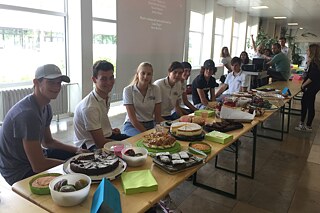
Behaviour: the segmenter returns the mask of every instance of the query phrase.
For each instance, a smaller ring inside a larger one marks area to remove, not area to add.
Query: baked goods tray
[[[127,167],[127,163],[123,160],[120,157],[119,159],[119,163],[118,167],[114,170],[110,172],[104,174],[98,175],[87,175],[91,178],[92,182],[99,182],[104,178],[106,178],[110,180],[114,180],[115,179],[119,176],[125,171]],[[63,163],[63,171],[67,174],[69,174],[76,173],[72,171],[70,167],[70,162],[75,158],[81,156],[89,155],[92,153],[84,153],[77,155],[69,159]]]
[[[202,133],[200,135],[194,136],[182,136],[174,134],[169,131],[169,134],[176,138],[178,140],[183,141],[187,141],[191,142],[196,141],[201,141],[203,140],[205,136],[205,132],[203,130]]]
[[[182,172],[193,167],[201,164],[204,163],[205,158],[201,158],[188,153],[189,157],[189,159],[184,161],[186,162],[185,163],[174,165],[173,166],[172,161],[169,163],[164,163],[160,160],[160,156],[157,156],[153,157],[153,161],[155,165],[169,174],[176,174],[180,172]]]

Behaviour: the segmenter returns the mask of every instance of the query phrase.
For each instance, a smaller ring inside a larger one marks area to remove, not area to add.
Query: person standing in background
[[[307,50],[307,55],[308,59],[307,66],[307,72],[305,77],[301,86],[301,90],[303,94],[301,101],[301,117],[299,125],[295,129],[299,131],[305,131],[312,132],[312,123],[315,116],[315,102],[316,96],[320,88],[320,83],[319,85],[320,77],[320,46],[316,44],[311,44]],[[307,120],[306,125],[304,123],[307,116]]]
[[[129,86],[125,87],[123,91],[123,103],[126,108],[127,113],[124,124],[124,133],[129,136],[133,136],[145,131],[146,131],[155,127],[155,123],[159,123],[163,120],[161,116],[161,93],[159,87],[153,84],[152,83],[153,72],[153,68],[151,64],[147,62],[142,62],[138,67],[135,75],[132,81]]]
[[[161,116],[166,120],[175,120],[182,116],[183,114],[182,110],[180,106],[181,90],[181,78],[183,71],[183,67],[181,63],[177,61],[173,61],[175,62],[172,62],[168,70],[168,76],[164,78],[158,80],[153,83],[158,86],[159,86],[161,93]]]
[[[224,70],[224,76],[223,74],[220,78],[221,83],[224,83],[226,76],[228,73],[232,72],[231,63],[231,57],[229,52],[228,47],[223,47],[220,54],[220,61],[224,66],[227,70],[227,71],[226,75]]]
[[[279,40],[279,42],[281,46],[281,52],[283,52],[288,58],[291,63],[292,57],[292,52],[290,48],[285,45],[286,43],[286,39],[285,37],[281,37]]]

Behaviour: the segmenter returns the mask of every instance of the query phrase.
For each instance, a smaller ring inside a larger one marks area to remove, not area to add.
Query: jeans
[[[128,122],[125,122],[123,129],[125,134],[131,137],[132,136],[134,136],[141,133],[141,131],[137,129],[133,126],[131,122],[127,121]],[[154,128],[155,124],[155,122],[154,121],[150,121],[148,122],[139,122],[148,130]]]
[[[311,126],[314,118],[315,116],[315,103],[316,95],[319,90],[310,90],[306,89],[303,93],[303,95],[301,101],[301,122],[304,122],[306,117],[307,116],[307,120],[306,124],[307,126]],[[308,117],[307,115],[308,114]]]

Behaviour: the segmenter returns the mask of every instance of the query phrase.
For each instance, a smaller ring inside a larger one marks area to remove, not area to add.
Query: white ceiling
[[[320,42],[320,0],[219,0],[216,2],[220,5],[227,7],[234,7],[236,11],[243,12],[247,13],[252,16],[257,16],[265,18],[269,18],[273,19],[274,16],[285,16],[288,18],[284,20],[276,20],[276,25],[286,26],[290,29],[291,28],[296,34],[298,40],[314,42]],[[253,6],[268,6],[268,9],[261,9],[259,10],[250,8]],[[287,26],[288,22],[297,22],[299,26]],[[299,29],[301,26],[303,29]],[[313,34],[317,36],[313,36]]]

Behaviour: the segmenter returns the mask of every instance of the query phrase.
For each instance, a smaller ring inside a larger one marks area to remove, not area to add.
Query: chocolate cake
[[[116,155],[100,151],[101,152],[97,152],[87,155],[81,155],[77,157],[76,157],[70,161],[70,169],[74,172],[78,173],[82,173],[90,176],[99,175],[111,172],[115,170],[118,167],[119,163],[119,159]]]

